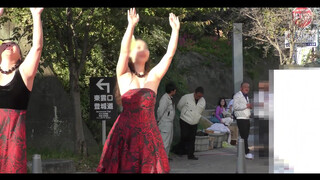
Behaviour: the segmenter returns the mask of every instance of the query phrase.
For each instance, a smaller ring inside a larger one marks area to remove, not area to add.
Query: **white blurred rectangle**
[[[279,173],[320,173],[320,168],[319,164],[320,160],[320,108],[320,68],[304,68],[302,69],[293,69],[273,70],[272,74],[270,77],[270,104],[269,108],[270,126],[270,144],[269,144],[273,160],[270,164],[271,165],[270,172]]]

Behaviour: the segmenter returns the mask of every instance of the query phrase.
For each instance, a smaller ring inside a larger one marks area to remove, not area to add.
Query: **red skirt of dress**
[[[0,173],[27,173],[27,167],[26,146],[26,133],[25,128],[26,110],[1,109],[0,110]]]
[[[152,90],[145,88],[137,89],[130,90],[122,96],[122,101],[124,109],[115,122],[111,130],[110,131],[104,146],[100,162],[97,169],[97,172],[106,173],[169,173],[170,169],[168,159],[164,147],[161,135],[156,122],[154,114],[155,99],[156,95]]]

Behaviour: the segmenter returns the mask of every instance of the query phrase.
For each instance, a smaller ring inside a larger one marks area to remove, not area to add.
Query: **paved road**
[[[222,148],[215,148],[212,150],[199,152],[195,152],[195,156],[200,158],[197,160],[188,160],[186,155],[180,156],[175,154],[171,154],[172,161],[170,161],[170,165],[171,169],[170,173],[230,173],[236,173],[237,167],[237,146],[230,146]],[[249,148],[256,157],[252,160],[245,160],[245,165],[246,173],[269,173],[268,158],[258,157],[258,153],[254,149],[254,147],[250,146],[251,142],[253,144],[252,140],[253,138],[249,136],[249,143]]]

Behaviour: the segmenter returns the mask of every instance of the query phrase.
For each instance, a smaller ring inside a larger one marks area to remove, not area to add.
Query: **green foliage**
[[[182,52],[194,51],[206,57],[212,56],[216,57],[217,62],[218,61],[223,62],[227,65],[230,66],[232,65],[232,49],[231,42],[227,39],[225,37],[219,38],[216,36],[203,36],[201,37],[197,40],[193,40],[192,35],[187,35],[185,34],[180,37],[179,44],[179,50]],[[210,65],[210,62],[204,62],[204,66]]]
[[[41,59],[41,66],[50,66],[65,87],[66,91],[70,92],[70,65],[75,64],[74,68],[77,72],[79,80],[78,83],[81,95],[81,102],[82,118],[86,123],[96,139],[100,143],[101,121],[93,121],[89,119],[89,81],[90,77],[115,76],[115,70],[119,54],[121,40],[126,29],[127,25],[127,8],[45,8],[42,14],[42,18],[44,35],[44,46]],[[180,17],[181,25],[179,43],[177,53],[181,53],[189,51],[197,52],[204,56],[215,56],[215,60],[223,62],[230,67],[232,63],[232,47],[228,34],[232,29],[232,18],[223,21],[223,18],[228,18],[229,8],[137,8],[140,19],[134,33],[135,36],[142,39],[147,42],[150,53],[150,57],[151,67],[155,66],[160,60],[166,52],[171,32],[171,28],[168,21],[169,13],[173,12]],[[22,37],[26,37],[31,44],[32,30],[32,22],[30,10],[27,8],[6,8],[5,11],[6,16],[0,17],[0,24],[9,21],[15,22],[17,26],[13,34],[13,39],[19,41]],[[162,80],[159,86],[158,93],[163,95],[165,84],[170,81],[175,83],[178,89],[177,96],[179,97],[184,94],[188,93],[186,81],[183,75],[188,71],[176,69],[175,56],[167,73]],[[257,52],[249,51],[244,56],[245,61],[253,66],[260,51],[258,49]],[[225,35],[218,38],[216,33],[216,29],[221,29]],[[211,62],[204,62],[204,65],[209,65]],[[85,46],[87,46],[87,54],[85,51]]]

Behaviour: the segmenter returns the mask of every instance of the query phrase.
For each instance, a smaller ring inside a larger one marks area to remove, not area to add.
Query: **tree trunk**
[[[79,76],[74,63],[70,62],[69,65],[70,89],[70,93],[72,101],[74,113],[75,115],[75,134],[76,138],[75,149],[75,153],[76,153],[83,156],[87,156],[88,154],[87,147],[84,134],[82,117],[81,108],[80,94],[79,81]]]
[[[289,57],[291,63],[293,59],[294,46],[293,43],[290,43],[290,48]]]
[[[278,50],[279,55],[280,59],[280,65],[282,65],[287,64],[286,59],[283,57],[282,52],[281,50]]]

